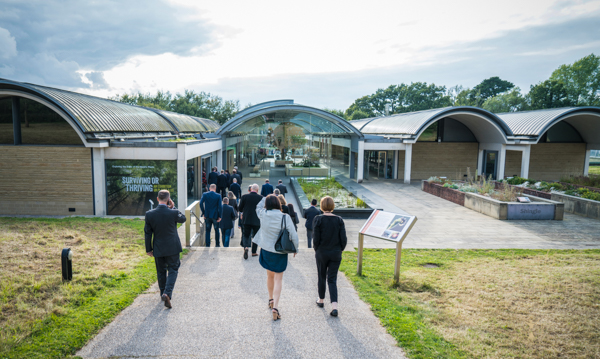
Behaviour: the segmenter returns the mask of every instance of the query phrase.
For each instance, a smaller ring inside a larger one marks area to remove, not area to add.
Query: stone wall
[[[522,152],[518,151],[507,150],[506,152],[505,175],[505,177],[521,176]]]
[[[450,179],[463,179],[463,175],[467,173],[468,166],[473,176],[476,172],[478,153],[478,143],[422,142],[413,144],[412,161],[411,180],[427,179],[432,176],[444,176]],[[399,178],[403,178],[404,164],[404,151],[400,151],[399,171]],[[403,177],[400,177],[401,172]]]
[[[574,174],[575,175],[582,175],[584,167],[586,143],[542,143],[531,146],[530,164],[529,171],[529,178],[538,180],[555,181],[559,180],[562,176]]]
[[[1,215],[93,215],[93,199],[91,149],[82,147],[28,146],[0,146],[0,194],[2,201],[0,208]],[[75,212],[69,212],[69,208],[75,208]]]

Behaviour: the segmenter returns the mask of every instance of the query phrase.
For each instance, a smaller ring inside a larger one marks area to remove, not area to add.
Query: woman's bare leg
[[[274,283],[274,275],[277,275],[274,272],[267,270],[267,284],[269,295],[269,299],[273,299]]]
[[[272,295],[273,293],[274,304],[274,308],[278,308],[279,306],[278,305],[282,288],[282,280],[283,272],[281,273],[274,273],[274,285]]]

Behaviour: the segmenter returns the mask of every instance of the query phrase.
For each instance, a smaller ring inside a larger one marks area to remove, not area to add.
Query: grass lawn
[[[72,355],[156,280],[153,258],[146,257],[143,242],[143,220],[72,218],[56,219],[0,218],[0,330],[0,358],[59,358]],[[60,258],[61,250],[69,246],[73,252],[73,281],[62,283]]]
[[[341,269],[353,283],[361,298],[371,305],[373,311],[410,358],[549,358],[562,357],[595,358],[600,357],[600,250],[431,250],[403,249],[400,283],[393,286],[394,250],[367,249],[364,254],[363,277],[356,276],[356,253],[345,252]],[[423,267],[428,263],[440,266],[432,268]]]
[[[600,175],[600,166],[590,166],[589,169],[589,174],[593,174]]]

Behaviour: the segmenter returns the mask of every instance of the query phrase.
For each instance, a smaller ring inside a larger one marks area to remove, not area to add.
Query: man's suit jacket
[[[270,194],[272,194],[274,189],[272,185],[269,183],[264,183],[261,190],[261,194],[264,198],[265,197]]]
[[[310,207],[304,211],[304,218],[306,218],[305,226],[308,230],[312,230],[313,228],[313,219],[318,215],[322,214],[322,211],[321,211],[314,206]]]
[[[223,206],[223,210],[221,220],[219,223],[219,228],[223,230],[230,229],[234,227],[234,222],[236,218],[235,212],[232,206],[224,204]]]
[[[217,193],[212,191],[208,191],[203,194],[200,201],[199,205],[203,216],[214,219],[222,218],[222,199],[221,195]]]
[[[232,183],[230,186],[230,191],[239,199],[241,195],[241,188],[239,184],[237,183]]]
[[[255,192],[251,192],[242,196],[241,200],[239,204],[239,210],[243,215],[243,225],[251,225],[260,226],[260,221],[257,215],[256,210],[256,206],[262,199],[264,197]]]
[[[279,189],[281,194],[285,196],[286,193],[288,193],[286,186],[283,184],[279,184],[275,187],[278,189]]]
[[[154,209],[146,212],[145,219],[145,228],[144,226],[146,252],[153,252],[154,257],[164,257],[179,254],[182,250],[181,241],[178,235],[177,228],[177,223],[185,223],[186,219],[184,215],[175,208],[170,209],[165,205],[160,204]]]
[[[240,187],[242,183],[241,181],[243,180],[243,174],[238,170],[237,169],[237,173],[240,177],[240,182],[239,180]]]
[[[208,180],[207,182],[209,187],[210,185],[211,184],[215,184],[216,186],[219,174],[218,173],[213,171],[214,172],[210,172],[208,176]]]
[[[229,182],[230,186],[233,182],[234,177],[237,181],[237,184],[241,186],[242,182],[241,177],[236,173],[237,174],[232,174],[230,177]]]
[[[217,187],[220,188],[224,188],[228,186],[228,182],[227,177],[225,174],[222,174],[218,175],[217,183]]]

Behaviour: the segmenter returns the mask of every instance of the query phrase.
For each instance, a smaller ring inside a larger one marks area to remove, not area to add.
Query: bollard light
[[[73,252],[69,249],[71,248],[64,248],[62,251],[61,257],[62,271],[62,275],[63,281],[68,281],[72,280],[72,262]]]

